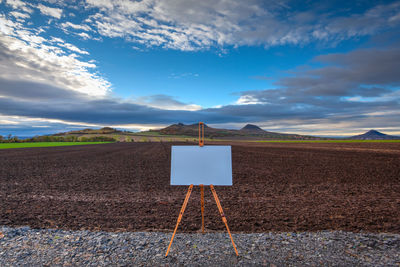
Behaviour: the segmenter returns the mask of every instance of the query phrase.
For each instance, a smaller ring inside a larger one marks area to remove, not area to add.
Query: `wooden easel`
[[[226,227],[227,231],[229,235],[234,249],[237,256],[239,256],[236,246],[234,242],[228,226],[227,221],[218,197],[213,185],[210,183],[210,188],[213,195],[222,219]],[[174,232],[171,239],[165,256],[167,257],[169,253],[171,246],[177,230],[182,218],[190,196],[193,188],[193,183],[189,187],[184,201],[180,212],[178,218]],[[204,185],[200,184],[201,200],[201,204],[202,224],[202,233],[204,233]],[[200,121],[199,126],[199,145],[200,147],[204,146],[204,123]]]

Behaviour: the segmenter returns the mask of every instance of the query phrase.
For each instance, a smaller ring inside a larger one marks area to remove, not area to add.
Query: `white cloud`
[[[68,2],[72,2],[72,3],[76,1],[74,0],[70,1],[60,0],[42,0],[43,3],[43,1],[51,4],[55,4],[59,6],[67,6],[68,4]]]
[[[3,124],[8,125],[12,124],[10,125],[17,125],[20,123],[13,118],[14,117],[8,116],[1,116],[0,114],[0,125]]]
[[[193,0],[145,0],[138,2],[123,0],[114,1],[108,0],[86,0],[87,9],[95,11],[86,21],[101,35],[112,38],[119,37],[148,47],[157,46],[181,50],[192,50],[205,49],[215,46],[230,46],[253,45],[275,46],[289,44],[300,45],[315,41],[327,42],[331,45],[346,39],[372,34],[386,27],[393,27],[397,19],[397,15],[400,8],[400,3],[375,6],[360,14],[354,14],[350,16],[335,15],[332,10],[324,11],[318,10],[318,3],[311,4],[307,12],[293,10],[290,5],[269,1],[253,0],[247,1],[205,0],[201,1]]]
[[[27,6],[27,3],[20,0],[6,0],[6,4],[10,6],[18,11],[23,11],[28,13],[32,13],[33,11],[32,9]]]
[[[17,81],[27,81],[36,82],[83,93],[87,95],[98,96],[105,96],[110,90],[111,84],[93,71],[96,67],[93,61],[80,61],[75,53],[68,53],[62,49],[64,47],[71,51],[87,55],[88,53],[73,45],[66,42],[59,38],[52,38],[49,42],[34,31],[23,26],[22,24],[11,21],[0,15],[0,45],[2,53],[0,57],[0,78]]]
[[[42,14],[54,17],[55,18],[60,19],[62,15],[62,9],[58,8],[54,8],[46,6],[42,4],[39,4],[37,7],[40,11]]]
[[[36,6],[41,13],[58,19],[62,17],[64,7],[76,8],[82,5],[89,14],[81,23],[74,23],[67,20],[59,25],[65,31],[78,30],[82,33],[72,33],[86,39],[100,39],[94,34],[83,34],[82,31],[94,31],[102,36],[113,38],[123,38],[128,41],[139,45],[141,49],[145,47],[159,47],[187,51],[206,49],[217,47],[223,50],[226,45],[231,47],[260,45],[266,47],[290,44],[297,45],[302,45],[315,41],[332,46],[344,40],[373,34],[391,27],[397,27],[400,22],[400,2],[377,5],[370,4],[370,7],[361,12],[352,11],[350,15],[346,16],[331,8],[324,9],[324,5],[317,2],[312,2],[304,4],[307,11],[300,11],[293,8],[286,0],[278,2],[274,1],[251,0],[247,1],[235,0],[144,0],[140,1],[120,0],[88,0],[74,3],[55,0],[47,0],[52,7],[40,3]],[[20,0],[6,0],[7,4],[19,12],[34,5]],[[18,19],[23,19],[22,14]]]
[[[263,101],[261,101],[256,97],[250,94],[244,94],[243,96],[242,94],[234,104],[239,105],[245,105],[262,104],[269,104],[269,102]]]
[[[11,6],[11,7],[15,9],[24,7],[25,5],[26,7],[26,3],[22,2],[24,1],[18,0],[6,0],[6,3]]]
[[[65,29],[70,28],[77,30],[89,31],[92,29],[87,25],[80,25],[69,22],[65,22],[60,24],[61,28]]]
[[[90,54],[86,51],[80,49],[74,45],[69,43],[60,43],[59,46],[69,49],[71,51],[76,52],[80,54],[83,54],[88,55]]]
[[[29,14],[28,14],[15,11],[11,12],[10,11],[10,15],[11,15],[16,18],[19,19],[23,19],[23,20],[31,17],[30,16]]]
[[[75,34],[77,35],[84,39],[89,39],[92,37],[90,35],[84,32],[79,33]]]
[[[65,41],[63,39],[55,37],[51,37],[50,42],[57,43],[65,43]]]
[[[113,4],[112,1],[106,0],[86,0],[86,3],[89,5],[97,7],[103,9],[111,9],[113,8]]]

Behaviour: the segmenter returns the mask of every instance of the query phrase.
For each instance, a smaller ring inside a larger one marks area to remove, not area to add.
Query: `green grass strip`
[[[99,144],[112,143],[110,142],[35,142],[33,143],[0,143],[0,149],[22,148],[37,147],[50,147],[65,146],[84,145]]]

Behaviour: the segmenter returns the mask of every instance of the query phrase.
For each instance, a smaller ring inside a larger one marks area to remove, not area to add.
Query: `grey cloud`
[[[341,54],[333,54],[320,56],[315,59],[324,63],[336,64],[342,67],[340,70],[334,70],[329,75],[324,69],[320,69],[315,71],[310,71],[309,75],[323,75],[327,76],[330,75],[333,78],[337,78],[344,77],[349,80],[355,82],[361,82],[369,84],[375,84],[398,85],[400,81],[399,77],[400,63],[400,50],[397,46],[396,48],[386,49],[382,50],[378,49],[367,49],[354,51],[345,55]]]
[[[205,120],[206,121],[223,122],[232,116],[210,111],[198,111],[166,110],[155,108],[145,106],[115,98],[97,98],[90,99],[79,94],[65,94],[66,98],[62,98],[52,99],[54,95],[50,92],[42,92],[40,96],[35,98],[29,99],[26,97],[21,97],[18,92],[12,92],[1,89],[0,94],[6,97],[0,97],[0,114],[11,116],[22,116],[36,118],[56,119],[67,121],[89,123],[112,124],[137,124],[172,123],[178,121],[188,123]],[[63,91],[62,89],[46,87],[56,94],[59,92],[62,97]],[[41,86],[41,88],[33,89],[32,92],[36,92],[46,88]],[[19,86],[23,88],[24,84]]]
[[[234,106],[222,107],[219,112],[251,118],[255,121],[274,121],[295,120],[299,123],[310,123],[314,120],[322,120],[328,124],[348,122],[361,122],[365,125],[382,125],[386,127],[398,126],[400,105],[400,91],[398,87],[400,83],[400,49],[396,46],[383,49],[363,49],[341,54],[333,54],[315,57],[315,61],[324,65],[315,69],[304,68],[292,72],[292,76],[279,79],[275,84],[275,89],[251,91],[243,91],[238,103],[244,104],[240,107]],[[249,106],[245,104],[256,103]]]
[[[391,48],[386,50],[372,49],[357,50],[346,54],[332,54],[317,57],[315,60],[327,64],[327,66],[310,70],[295,72],[295,76],[281,79],[276,84],[285,88],[285,95],[304,95],[313,97],[320,96],[333,96],[337,97],[350,96],[379,96],[390,91],[387,87],[400,85],[400,48]]]
[[[36,135],[51,134],[59,132],[63,132],[66,131],[66,125],[61,123],[36,122],[27,122],[25,121],[17,125],[13,124],[9,125],[5,124],[1,125],[0,130],[0,135],[5,136],[9,134],[15,135],[19,137],[32,137]],[[84,127],[75,126],[69,127],[67,126],[69,130],[78,130],[84,128]]]
[[[359,87],[355,89],[352,91],[354,95],[356,95],[366,97],[377,97],[382,95],[387,94],[391,92],[392,91],[386,88],[378,87],[373,86],[375,87],[369,87],[365,88]]]
[[[79,93],[75,91],[65,89],[54,86],[48,84],[21,80],[17,81],[0,78],[0,96],[4,96],[8,97],[35,101],[38,100],[53,101],[71,99],[83,98],[83,99],[88,97],[87,95]]]
[[[170,96],[162,94],[156,94],[158,95],[154,95],[142,97],[138,98],[138,102],[140,102],[152,105],[158,107],[163,107],[165,108],[170,107],[183,108],[189,104],[187,104],[177,100]]]

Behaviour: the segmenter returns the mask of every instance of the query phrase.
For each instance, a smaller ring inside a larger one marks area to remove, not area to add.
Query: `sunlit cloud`
[[[60,19],[62,15],[62,9],[58,8],[53,8],[48,6],[42,5],[44,4],[40,4],[36,6],[42,14],[50,16],[55,18]]]
[[[76,24],[69,22],[65,22],[60,24],[61,28],[66,29],[71,28],[77,30],[90,31],[91,29],[88,25],[84,25]]]
[[[12,11],[14,12],[10,12],[10,16],[11,15],[16,18],[19,19],[26,20],[24,19],[30,18],[30,14],[18,12],[16,11]]]
[[[0,58],[0,78],[11,80],[30,81],[45,83],[94,96],[105,96],[110,90],[111,84],[93,71],[97,66],[92,62],[81,60],[74,52],[81,54],[87,55],[87,52],[58,38],[49,41],[37,34],[31,29],[24,26],[20,23],[9,20],[4,15],[0,15],[0,45],[4,56]],[[70,53],[61,48],[66,48]]]

